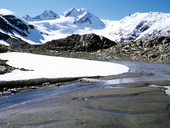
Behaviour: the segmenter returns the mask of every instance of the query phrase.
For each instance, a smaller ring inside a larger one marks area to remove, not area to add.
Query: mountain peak
[[[65,18],[66,17],[69,17],[67,16],[74,17],[78,17],[78,16],[83,14],[84,13],[89,11],[83,8],[80,9],[72,8],[68,10],[64,13]]]
[[[27,15],[23,16],[23,19],[26,19],[28,21],[32,21],[32,17],[30,15]]]
[[[59,15],[54,12],[55,11],[49,10],[45,10],[43,13],[35,17],[34,18],[35,21],[47,20],[51,20],[59,18]]]
[[[69,17],[67,16],[76,17],[78,14],[79,16],[79,13],[77,9],[76,8],[72,8],[70,9],[65,12],[64,13],[64,17]]]
[[[56,15],[56,13],[54,11],[50,10],[46,10],[40,15]]]
[[[86,9],[82,8],[78,9],[74,8],[72,8],[70,9],[64,13],[64,17],[73,17],[74,19],[73,23],[79,26],[80,27],[84,27],[82,28],[87,27],[99,29],[104,28],[105,25],[104,24],[100,19]]]
[[[24,16],[23,18],[27,20],[28,21],[36,21],[47,20],[51,20],[59,18],[59,15],[53,11],[51,10],[45,10],[44,12],[39,15],[35,16],[36,17],[31,17],[28,15]]]

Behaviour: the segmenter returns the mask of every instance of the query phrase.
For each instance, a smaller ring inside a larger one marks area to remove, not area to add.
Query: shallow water
[[[115,63],[123,64],[129,67],[130,71],[129,72],[133,73],[137,73],[142,75],[138,77],[126,78],[122,78],[113,80],[109,80],[105,82],[108,84],[121,84],[119,85],[126,83],[140,82],[149,81],[147,82],[152,81],[157,81],[166,80],[170,80],[170,64],[158,64],[154,63],[138,62],[121,61],[112,61]]]
[[[39,89],[24,91],[13,95],[9,95],[0,97],[0,109],[3,109],[9,107],[13,105],[19,104],[25,102],[36,100],[39,100],[47,98],[47,97],[62,93],[66,93],[67,92],[76,90],[86,88],[90,88],[96,85],[92,83],[74,83],[72,84],[65,85],[58,87],[59,86],[51,87],[47,87]]]
[[[119,87],[124,86],[121,84],[134,82],[149,81],[169,80],[170,80],[170,65],[166,64],[159,64],[147,63],[137,62],[119,61],[115,61],[113,62],[118,63],[126,65],[130,68],[130,72],[133,73],[135,73],[142,74],[138,77],[126,78],[122,78],[111,80],[107,80],[89,83],[74,83],[58,87],[59,86],[53,87],[49,87],[33,90],[24,91],[14,95],[9,95],[0,97],[0,110],[3,110],[12,106],[15,105],[35,100],[39,100],[47,98],[50,96],[56,95],[61,93],[65,93],[71,91],[87,88],[93,88],[113,87]],[[146,74],[153,74],[151,75],[144,75]]]

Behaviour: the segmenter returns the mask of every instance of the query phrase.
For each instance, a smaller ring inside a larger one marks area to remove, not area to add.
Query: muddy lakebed
[[[67,127],[72,128],[117,128],[161,128],[170,128],[170,97],[165,93],[166,89],[164,86],[170,86],[170,64],[157,64],[141,62],[115,61],[113,62],[116,63],[127,65],[130,69],[129,73],[121,74],[122,75],[83,79],[59,86],[42,87],[34,90],[25,90],[12,95],[1,95],[0,100],[0,127],[6,128],[9,127],[24,127],[28,128],[33,127],[56,127],[63,128]]]

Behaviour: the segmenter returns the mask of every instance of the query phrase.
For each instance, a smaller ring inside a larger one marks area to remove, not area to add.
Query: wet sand
[[[45,99],[23,103],[6,109],[0,112],[0,127],[7,128],[11,127],[14,128],[21,128],[19,127],[30,128],[34,127],[43,128],[47,128],[45,127],[54,128],[54,127],[61,128],[170,128],[170,118],[168,114],[168,104],[170,104],[170,97],[167,96],[163,90],[163,88],[157,88],[149,87],[150,84],[168,85],[170,81],[160,81],[156,82],[142,82],[127,84],[123,87],[107,88],[87,88],[69,92],[49,97]]]

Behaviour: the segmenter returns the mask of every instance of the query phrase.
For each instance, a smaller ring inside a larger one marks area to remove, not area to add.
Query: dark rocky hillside
[[[105,60],[121,60],[140,61],[153,62],[166,63],[170,63],[170,37],[156,37],[152,39],[143,41],[140,40],[131,42],[124,44],[112,44],[113,46],[108,45],[108,47],[101,47],[104,45],[100,45],[99,46],[98,36],[97,38],[98,39],[94,41],[95,43],[95,46],[94,46],[92,45],[87,45],[87,49],[85,50],[79,50],[80,46],[85,46],[83,45],[78,45],[75,48],[70,46],[66,47],[66,49],[62,48],[62,45],[61,47],[63,51],[61,51],[58,49],[57,48],[59,47],[58,44],[56,49],[51,49],[47,46],[48,52],[48,54],[59,55],[57,56],[75,57],[88,59]],[[52,42],[48,42],[47,44],[45,44],[43,48],[50,43],[53,47],[55,43],[53,45]],[[88,42],[88,39],[85,38],[85,43],[86,42]],[[66,37],[66,43],[71,36],[69,37],[67,39]],[[63,38],[60,42],[61,44],[64,39]],[[90,49],[89,48],[88,50],[89,46],[91,46]],[[73,35],[74,38],[75,35]],[[82,41],[83,43],[84,41],[84,40]],[[94,48],[93,50],[91,49]],[[96,37],[95,38],[92,39],[95,39]]]
[[[131,43],[117,45],[105,50],[99,51],[98,50],[97,54],[105,57],[108,59],[125,60],[145,61],[150,62],[151,62],[170,63],[170,37],[156,37],[150,40],[143,41],[139,40],[134,42],[129,42]]]
[[[93,34],[88,34],[82,35],[74,34],[65,38],[51,41],[41,45],[31,45],[25,42],[21,41],[17,42],[20,44],[18,46],[11,43],[12,47],[12,50],[20,51],[22,52],[27,51],[25,52],[41,53],[54,51],[61,52],[93,52],[97,51],[101,49],[106,49],[115,45],[117,45],[117,43],[108,39],[104,37]],[[13,42],[15,42],[14,40]]]
[[[0,53],[3,53],[8,51],[9,49],[9,47],[2,45],[0,45]]]
[[[92,52],[96,51],[100,49],[106,49],[117,44],[117,43],[110,40],[104,37],[96,35],[97,34],[88,34],[82,35],[74,34],[70,36],[67,36],[69,37],[63,39],[55,40],[48,42],[42,46],[49,50],[66,51],[79,51],[88,52]]]

